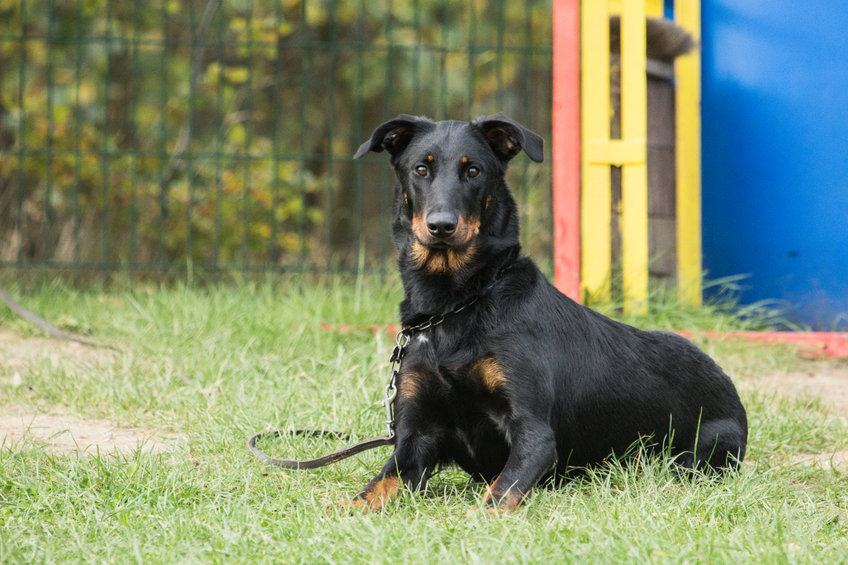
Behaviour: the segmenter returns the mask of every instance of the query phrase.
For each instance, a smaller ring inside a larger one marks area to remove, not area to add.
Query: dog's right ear
[[[379,152],[387,150],[393,158],[400,154],[407,146],[415,133],[416,127],[423,119],[405,114],[400,114],[394,119],[384,123],[375,129],[370,139],[361,144],[354,156],[356,160],[370,151]]]

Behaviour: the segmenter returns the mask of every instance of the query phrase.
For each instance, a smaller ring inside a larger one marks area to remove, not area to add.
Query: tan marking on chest
[[[405,402],[409,402],[418,397],[422,389],[422,382],[424,377],[420,373],[413,371],[404,371],[400,376],[398,384],[398,396],[400,401]]]
[[[493,392],[498,389],[502,388],[506,383],[506,379],[503,368],[495,359],[488,357],[476,362],[472,367],[470,373],[471,377],[481,382],[486,389]]]

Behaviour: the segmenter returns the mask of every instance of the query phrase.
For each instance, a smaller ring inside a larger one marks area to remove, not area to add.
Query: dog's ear
[[[492,150],[505,161],[509,161],[523,149],[533,161],[541,163],[544,157],[543,146],[543,138],[501,113],[493,115],[475,120],[472,125],[480,129]]]
[[[424,119],[400,113],[395,119],[384,123],[375,129],[370,139],[361,144],[354,156],[356,160],[370,151],[379,152],[385,150],[389,152],[393,158],[402,152],[410,142],[416,131],[416,126]]]

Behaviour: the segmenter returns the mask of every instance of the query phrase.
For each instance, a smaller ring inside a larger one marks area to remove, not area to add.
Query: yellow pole
[[[632,162],[623,164],[622,175],[622,214],[621,219],[623,292],[625,310],[643,310],[646,306],[649,279],[648,274],[648,207],[647,154],[647,102],[645,5],[644,0],[624,0],[622,4],[621,25],[621,101],[622,139],[627,145],[638,149],[638,154]]]
[[[645,0],[613,0],[613,7],[621,12],[621,102],[622,140],[610,140],[609,30],[610,0],[583,0],[581,12],[581,49],[582,79],[581,83],[583,167],[581,198],[581,263],[583,292],[592,299],[609,300],[611,272],[611,197],[610,166],[622,166],[622,267],[625,309],[630,311],[645,307],[648,290],[648,223],[647,200],[647,92],[645,48]]]
[[[646,15],[650,17],[656,17],[658,18],[663,17],[664,11],[664,6],[663,0],[646,0]]]
[[[677,83],[676,96],[676,168],[677,176],[676,199],[677,237],[677,263],[678,293],[682,300],[697,305],[701,303],[702,250],[701,201],[701,153],[700,84],[701,68],[700,51],[697,47],[694,51],[677,59],[675,65],[675,74]],[[677,0],[675,4],[675,17],[677,24],[687,30],[695,38],[696,45],[700,45],[700,2],[696,0]]]
[[[581,12],[581,65],[582,147],[581,232],[581,282],[584,296],[608,301],[610,290],[611,250],[611,192],[609,163],[598,162],[593,146],[609,144],[610,95],[609,78],[609,39],[608,6],[606,0],[583,0]]]

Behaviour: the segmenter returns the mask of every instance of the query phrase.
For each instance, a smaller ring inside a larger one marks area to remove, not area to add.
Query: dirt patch
[[[0,331],[0,359],[4,365],[13,369],[25,369],[28,364],[34,361],[47,359],[55,361],[61,360],[66,362],[70,361],[82,365],[99,365],[113,362],[117,356],[116,352],[110,349],[90,347],[79,343],[38,337],[23,338],[13,333]]]
[[[793,395],[804,394],[821,398],[824,405],[831,407],[835,414],[843,417],[848,418],[848,367],[829,363],[816,364],[815,370],[770,375],[753,378],[748,381],[758,387],[785,395]]]
[[[798,371],[754,377],[743,380],[746,384],[784,396],[795,397],[802,395],[818,397],[824,406],[830,407],[834,416],[848,420],[848,366],[838,362],[816,363],[814,370]],[[833,446],[833,450],[816,453],[800,454],[789,459],[788,463],[792,465],[819,467],[825,470],[838,470],[842,472],[848,471],[848,451],[844,444]]]
[[[38,410],[17,406],[0,406],[0,446],[4,449],[15,449],[28,444],[43,446],[48,452],[62,454],[75,453],[79,454],[114,453],[130,454],[140,448],[145,451],[161,451],[174,442],[172,438],[156,430],[118,426],[108,421],[89,419],[66,413],[61,408]],[[83,379],[87,371],[112,365],[126,360],[126,356],[108,349],[94,348],[77,343],[45,338],[24,338],[8,332],[0,332],[0,383],[16,387],[26,383],[28,374],[33,365],[47,361],[59,365],[72,365]]]
[[[34,413],[22,409],[12,410],[5,408],[0,416],[0,444],[5,449],[14,449],[31,442],[44,447],[48,452],[62,454],[74,453],[81,454],[111,453],[116,452],[128,455],[140,448],[144,451],[160,451],[166,448],[172,439],[152,430],[116,426],[107,421],[86,419],[71,415]]]
[[[848,470],[848,449],[829,453],[804,454],[794,457],[790,459],[790,463],[797,465],[820,467],[825,470],[837,469],[841,471]]]

